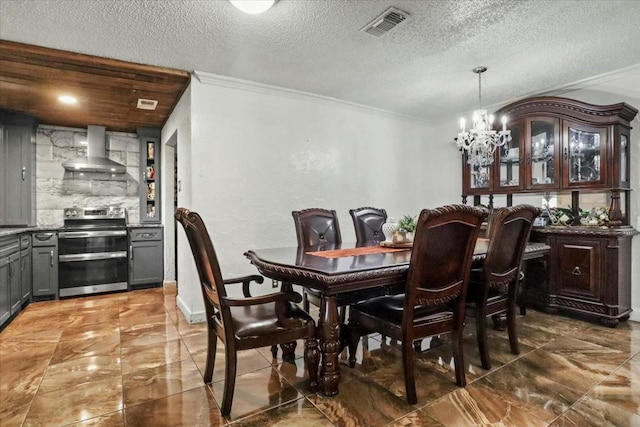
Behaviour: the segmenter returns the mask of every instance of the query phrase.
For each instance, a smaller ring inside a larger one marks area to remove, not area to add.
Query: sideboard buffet
[[[638,232],[630,224],[630,159],[630,123],[639,111],[628,104],[595,105],[561,97],[536,97],[515,102],[497,111],[496,116],[507,116],[512,139],[496,150],[491,164],[469,164],[463,154],[463,203],[472,195],[474,204],[480,204],[480,196],[489,196],[489,205],[493,204],[493,195],[506,195],[507,204],[512,205],[514,194],[557,194],[571,199],[571,207],[565,222],[534,227],[530,240],[548,244],[552,248],[549,258],[528,262],[527,269],[528,278],[523,297],[528,304],[554,314],[559,311],[598,318],[603,324],[612,327],[628,319],[631,311],[631,240]],[[585,195],[602,192],[608,195],[608,221],[605,226],[586,226],[580,221]]]

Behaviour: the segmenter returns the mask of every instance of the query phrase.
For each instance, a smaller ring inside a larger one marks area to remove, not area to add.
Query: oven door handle
[[[127,230],[106,230],[104,231],[88,231],[84,232],[80,231],[66,232],[61,232],[57,235],[60,239],[71,238],[85,238],[100,237],[123,236],[127,236]]]
[[[116,252],[105,252],[93,253],[75,254],[59,255],[59,262],[66,262],[85,261],[110,259],[123,258],[127,257],[127,251],[118,251]]]

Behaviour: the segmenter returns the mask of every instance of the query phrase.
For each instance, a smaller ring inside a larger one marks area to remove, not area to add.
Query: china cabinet
[[[638,232],[630,226],[630,123],[639,111],[626,103],[610,105],[594,105],[561,97],[536,97],[515,102],[496,112],[496,116],[507,116],[512,140],[495,151],[492,163],[487,165],[468,165],[463,154],[463,203],[472,195],[474,204],[480,203],[480,196],[487,195],[491,203],[495,194],[507,194],[507,203],[511,204],[513,194],[529,193],[570,195],[573,223],[566,226],[533,227],[531,240],[549,244],[552,249],[549,259],[529,265],[526,272],[538,280],[529,280],[526,292],[527,303],[551,312],[559,311],[596,316],[607,326],[614,326],[628,318],[630,313],[631,263],[631,240]],[[581,226],[581,193],[608,193],[608,227]]]
[[[138,136],[140,143],[140,185],[139,189],[140,205],[140,223],[159,223],[161,218],[160,213],[160,176],[160,139],[161,133],[159,129],[149,128],[138,128]]]

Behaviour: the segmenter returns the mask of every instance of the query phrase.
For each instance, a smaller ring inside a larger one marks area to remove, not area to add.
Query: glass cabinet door
[[[498,155],[496,158],[497,166],[495,170],[497,174],[497,187],[503,190],[517,190],[522,189],[523,185],[521,175],[523,171],[521,163],[521,157],[525,154],[520,152],[522,123],[516,123],[509,127],[512,139],[503,146],[497,149]]]
[[[630,185],[629,166],[630,162],[629,151],[629,139],[628,135],[622,134],[620,136],[620,157],[619,161],[620,175],[620,186],[628,187]]]
[[[469,184],[471,189],[490,189],[490,176],[491,170],[490,166],[467,165],[470,169],[470,180]]]
[[[564,143],[563,152],[564,185],[571,187],[590,186],[606,183],[606,171],[605,167],[606,155],[606,132],[604,128],[586,127],[577,123],[565,122],[563,128]]]
[[[559,146],[558,142],[559,132],[559,120],[552,118],[532,118],[527,120],[525,140],[526,160],[528,165],[526,177],[526,188],[559,188],[559,163],[558,156]]]
[[[494,189],[493,178],[493,166],[495,162],[488,164],[469,164],[467,154],[462,154],[463,188],[463,195],[478,195],[487,194]]]

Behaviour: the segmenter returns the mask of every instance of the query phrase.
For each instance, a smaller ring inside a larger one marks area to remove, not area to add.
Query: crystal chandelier
[[[487,166],[493,163],[493,154],[497,147],[501,147],[511,140],[511,132],[506,127],[507,118],[502,116],[502,130],[498,131],[492,129],[494,117],[487,114],[487,110],[481,109],[473,111],[473,127],[467,131],[465,125],[465,118],[460,119],[460,125],[461,131],[455,139],[458,149],[466,151],[468,164],[482,167]],[[479,85],[479,100],[480,108],[482,108],[481,89],[481,75],[488,69],[485,67],[478,67],[472,70],[478,75]]]

